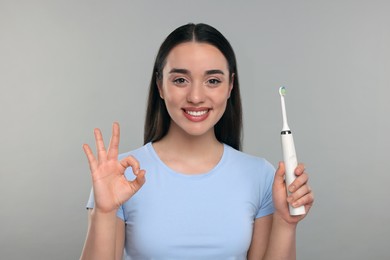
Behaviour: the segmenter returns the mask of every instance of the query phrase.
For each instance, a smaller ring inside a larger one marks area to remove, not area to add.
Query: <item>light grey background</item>
[[[281,117],[278,89],[282,84],[288,87],[287,105],[290,124],[294,132],[299,160],[306,163],[316,197],[315,206],[298,228],[298,259],[390,259],[389,160],[390,134],[390,1],[204,1],[56,1],[0,0],[0,117],[1,121],[0,206],[0,259],[76,259],[80,255],[87,227],[85,205],[91,185],[87,162],[82,151],[82,143],[93,144],[93,127],[100,127],[108,139],[113,121],[120,121],[122,129],[121,153],[142,145],[146,95],[154,58],[161,42],[174,28],[189,22],[204,22],[215,26],[229,39],[237,54],[244,111],[244,151],[265,157],[275,165],[281,158],[280,140]]]

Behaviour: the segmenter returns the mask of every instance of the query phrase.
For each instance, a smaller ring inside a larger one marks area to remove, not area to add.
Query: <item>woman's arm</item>
[[[295,225],[289,225],[286,223],[276,215],[269,215],[255,220],[252,241],[248,253],[248,260],[273,259],[271,260],[288,259],[295,259],[296,252],[295,251]]]
[[[303,164],[300,164],[295,171],[297,178],[288,188],[292,194],[287,198],[286,187],[284,177],[285,171],[284,164],[280,163],[275,175],[273,186],[273,199],[275,207],[275,214],[264,217],[255,220],[252,242],[248,254],[248,260],[262,259],[265,260],[292,260],[296,259],[296,229],[298,222],[302,220],[308,213],[313,203],[314,199],[313,193],[308,185],[308,176],[305,172]],[[287,203],[291,203],[294,207],[298,207],[304,205],[306,210],[306,214],[301,216],[290,216]]]
[[[125,226],[124,221],[120,219],[116,216],[116,212],[110,213],[101,213],[91,208],[88,212],[88,232],[80,260],[91,259],[110,259],[121,260],[124,246],[125,230]]]
[[[106,150],[101,133],[99,129],[94,129],[97,152],[97,159],[94,155],[91,149],[88,145],[84,145],[83,147],[88,160],[91,172],[94,197],[94,207],[90,212],[87,236],[81,257],[84,260],[89,259],[93,260],[100,259],[109,260],[120,259],[123,249],[125,228],[122,220],[118,220],[116,213],[121,204],[129,199],[141,188],[145,181],[145,171],[140,169],[139,163],[134,157],[129,156],[118,162],[118,151],[120,135],[119,123],[114,123],[113,127],[111,140],[108,149]],[[127,167],[131,167],[136,178],[129,182],[124,174]]]
[[[256,260],[263,259],[264,256],[268,246],[271,231],[272,225],[272,221],[273,215],[269,215],[267,216],[266,216],[255,219],[253,231],[252,239],[250,247],[248,251],[247,258],[249,260]]]
[[[262,259],[267,260],[296,260],[296,224],[291,224],[287,223],[280,217],[274,213],[272,221],[272,228],[267,249],[265,255]]]

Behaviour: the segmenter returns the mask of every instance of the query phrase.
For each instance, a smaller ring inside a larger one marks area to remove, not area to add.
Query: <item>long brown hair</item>
[[[170,124],[171,119],[168,113],[164,102],[160,97],[158,89],[157,82],[162,79],[162,72],[165,65],[167,56],[173,48],[179,44],[192,41],[211,44],[220,50],[225,57],[228,63],[230,80],[233,78],[233,86],[224,114],[214,127],[214,129],[217,140],[239,150],[241,149],[242,135],[242,109],[236,60],[234,52],[228,40],[217,30],[211,26],[206,24],[197,24],[189,23],[174,30],[165,40],[160,47],[155,61],[150,84],[145,123],[144,130],[144,144],[160,140],[167,134]]]

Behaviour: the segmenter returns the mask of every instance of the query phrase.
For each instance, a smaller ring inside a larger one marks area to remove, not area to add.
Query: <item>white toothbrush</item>
[[[298,164],[296,154],[293,137],[292,133],[288,125],[284,97],[286,93],[286,87],[279,87],[279,93],[281,98],[281,102],[283,122],[283,127],[281,133],[281,141],[283,153],[283,157],[285,165],[285,178],[287,190],[287,196],[291,195],[288,189],[288,188],[294,180],[295,180],[296,176],[294,172]],[[305,210],[304,206],[302,206],[295,208],[289,204],[289,209],[290,215],[301,215],[305,214]]]

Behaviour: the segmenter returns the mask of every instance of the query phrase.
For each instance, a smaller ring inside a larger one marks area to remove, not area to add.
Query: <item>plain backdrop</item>
[[[122,131],[120,151],[124,152],[142,146],[147,90],[157,49],[165,37],[175,28],[189,22],[209,23],[221,31],[229,40],[236,51],[244,111],[244,152],[267,158],[275,166],[281,158],[280,136],[281,116],[278,88],[283,85],[287,87],[286,99],[290,125],[294,134],[299,161],[305,162],[316,198],[315,204],[307,218],[299,224],[297,236],[298,259],[308,260],[335,259],[390,259],[389,158],[390,134],[390,1],[361,1],[357,0],[323,1],[216,1],[208,0],[186,1],[91,1],[76,0],[58,1],[0,0],[0,152],[0,259],[77,259],[82,249],[87,227],[86,203],[91,187],[88,165],[82,150],[82,143],[93,145],[93,128],[100,127],[108,140],[113,121],[120,121]]]

